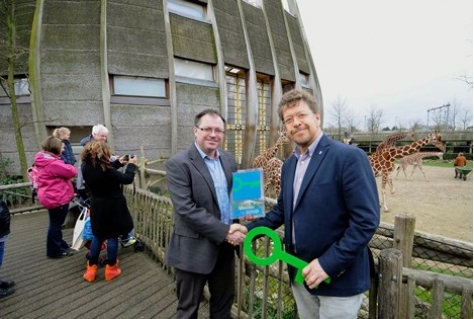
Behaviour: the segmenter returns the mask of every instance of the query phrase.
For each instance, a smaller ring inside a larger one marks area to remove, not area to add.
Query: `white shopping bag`
[[[87,216],[88,208],[84,207],[81,212],[76,222],[73,234],[73,241],[71,247],[71,249],[73,249],[77,251],[83,247],[85,243],[86,242],[82,239],[82,235],[85,223]]]

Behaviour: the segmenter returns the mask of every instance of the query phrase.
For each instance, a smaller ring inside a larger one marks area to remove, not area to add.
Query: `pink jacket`
[[[72,165],[64,163],[60,156],[42,150],[35,155],[35,165],[39,170],[37,179],[38,187],[38,198],[40,203],[47,209],[52,209],[61,206],[70,202],[74,195],[74,190],[71,180],[77,173],[76,168]]]

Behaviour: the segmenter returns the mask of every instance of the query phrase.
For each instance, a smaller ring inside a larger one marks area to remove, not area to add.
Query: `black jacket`
[[[126,234],[133,229],[133,221],[127,206],[127,203],[122,191],[121,184],[133,184],[136,167],[134,164],[127,164],[124,174],[113,167],[104,171],[99,167],[95,167],[89,163],[83,162],[81,166],[83,177],[89,191],[91,202],[91,221],[93,234],[98,237],[103,238],[111,238]]]

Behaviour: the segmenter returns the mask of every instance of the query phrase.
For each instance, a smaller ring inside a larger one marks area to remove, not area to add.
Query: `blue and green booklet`
[[[265,214],[265,200],[263,182],[263,172],[262,168],[258,168],[254,169],[250,169],[240,170],[233,173],[233,177],[231,197],[231,219],[237,219],[245,217],[263,217]]]

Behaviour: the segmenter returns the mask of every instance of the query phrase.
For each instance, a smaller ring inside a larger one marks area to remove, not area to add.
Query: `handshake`
[[[225,240],[229,243],[235,246],[242,244],[248,231],[246,227],[243,225],[236,223],[231,225],[228,233]]]

